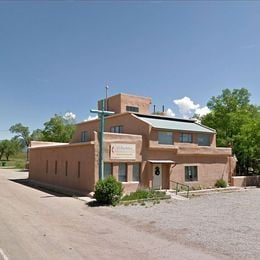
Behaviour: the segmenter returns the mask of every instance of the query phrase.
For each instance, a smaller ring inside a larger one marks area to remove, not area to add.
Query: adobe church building
[[[150,113],[151,98],[141,97],[125,94],[118,94],[107,99],[106,107],[109,112],[114,110],[115,114],[105,117],[104,139],[104,178],[111,175],[123,183],[124,192],[134,191],[141,187],[157,189],[170,189],[175,187],[175,181],[193,187],[213,187],[217,179],[222,178],[229,183],[235,167],[235,161],[232,156],[231,148],[216,148],[216,134],[215,130],[197,123],[193,120],[174,118]],[[75,133],[70,143],[66,144],[37,142],[32,142],[29,155],[30,157],[29,178],[36,181],[76,191],[85,194],[94,191],[95,185],[99,178],[99,139],[100,120],[96,119],[77,124]],[[99,110],[101,105],[99,100],[98,104]]]

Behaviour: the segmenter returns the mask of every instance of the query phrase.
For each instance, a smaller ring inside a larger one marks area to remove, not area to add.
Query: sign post
[[[111,115],[115,113],[111,111],[105,111],[104,108],[104,101],[102,98],[101,103],[101,110],[90,110],[91,113],[97,113],[100,119],[100,143],[99,160],[99,179],[102,180],[104,175],[103,173],[104,167],[103,157],[104,155],[104,140],[103,142],[104,136],[104,119],[105,115]]]

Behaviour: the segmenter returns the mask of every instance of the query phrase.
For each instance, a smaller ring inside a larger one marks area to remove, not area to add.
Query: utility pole
[[[111,111],[108,111],[104,110],[104,99],[102,99],[101,102],[101,110],[90,110],[91,113],[95,113],[98,114],[100,121],[100,140],[99,146],[100,144],[99,159],[99,179],[102,180],[104,175],[103,173],[104,169],[104,159],[103,161],[104,153],[104,119],[105,115],[111,115],[115,113]]]
[[[108,90],[109,86],[108,85],[104,88],[106,88],[106,102],[105,100],[106,104],[106,108],[105,106],[106,112],[108,109],[108,104],[107,100],[108,96]]]

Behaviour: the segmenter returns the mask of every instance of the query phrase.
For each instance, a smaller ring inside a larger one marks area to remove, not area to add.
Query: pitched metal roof
[[[215,130],[202,125],[197,123],[193,120],[189,120],[176,118],[172,118],[159,116],[147,116],[135,114],[139,119],[151,125],[152,127],[160,129],[174,130],[187,131],[196,132],[211,133],[215,133]]]

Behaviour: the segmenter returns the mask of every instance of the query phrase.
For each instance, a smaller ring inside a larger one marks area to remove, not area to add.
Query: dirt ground
[[[111,259],[236,259],[240,258],[255,259],[259,256],[260,218],[260,205],[259,201],[260,189],[226,194],[219,194],[192,199],[188,201],[180,201],[162,202],[156,205],[136,206],[104,207],[90,208],[82,201],[74,198],[59,196],[35,189],[22,184],[17,179],[27,178],[27,173],[0,169],[0,259]]]

